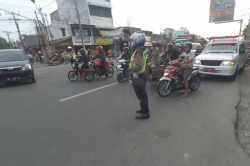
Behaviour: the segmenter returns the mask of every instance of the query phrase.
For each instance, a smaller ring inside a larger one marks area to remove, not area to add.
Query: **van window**
[[[238,48],[238,44],[236,43],[210,43],[212,44],[208,44],[204,50],[204,53],[213,52],[225,52],[223,53],[227,52],[225,53],[230,52],[237,52]]]
[[[240,51],[243,52],[244,51],[245,53],[246,49],[246,45],[247,44],[243,43],[241,44],[240,45]]]

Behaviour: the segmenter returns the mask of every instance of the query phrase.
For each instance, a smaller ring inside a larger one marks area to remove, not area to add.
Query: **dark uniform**
[[[140,102],[141,110],[139,111],[136,112],[142,114],[136,117],[138,119],[148,119],[149,117],[149,111],[148,104],[149,106],[148,100],[148,96],[146,92],[146,86],[147,78],[145,74],[146,60],[147,60],[145,51],[144,53],[142,48],[141,50],[136,50],[132,56],[131,55],[129,71],[130,69],[132,76],[131,82],[136,95]]]

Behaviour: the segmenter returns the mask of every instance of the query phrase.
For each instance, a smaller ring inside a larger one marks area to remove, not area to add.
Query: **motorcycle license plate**
[[[204,68],[203,71],[206,72],[215,72],[216,71],[215,68]]]

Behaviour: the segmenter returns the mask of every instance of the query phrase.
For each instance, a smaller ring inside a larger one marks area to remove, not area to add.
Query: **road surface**
[[[173,93],[167,98],[160,98],[156,92],[156,82],[150,82],[147,87],[150,103],[151,119],[142,121],[136,120],[135,118],[139,105],[131,86],[129,82],[118,84],[114,78],[107,80],[99,78],[90,83],[83,80],[73,83],[67,80],[67,73],[70,69],[70,65],[63,65],[55,67],[40,67],[35,69],[37,84],[12,85],[0,88],[0,165],[5,166],[133,166],[250,166],[250,161],[247,155],[237,141],[235,131],[236,112],[235,107],[239,101],[239,88],[238,81],[230,82],[222,78],[205,77],[199,90],[191,94],[187,99],[180,98],[182,91]]]

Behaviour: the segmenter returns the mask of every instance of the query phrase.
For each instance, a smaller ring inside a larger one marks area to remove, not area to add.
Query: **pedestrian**
[[[131,56],[129,69],[132,75],[131,82],[135,93],[140,102],[141,110],[137,111],[135,111],[141,115],[136,116],[136,119],[148,119],[150,118],[149,114],[148,101],[148,97],[146,91],[146,86],[147,78],[145,74],[146,62],[147,58],[145,55],[144,51],[145,49],[143,47],[146,41],[145,34],[141,32],[136,32],[132,34],[130,38],[133,45],[135,47],[133,55]]]

